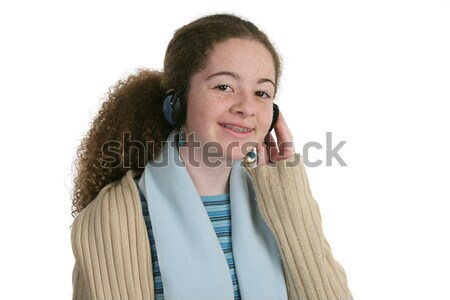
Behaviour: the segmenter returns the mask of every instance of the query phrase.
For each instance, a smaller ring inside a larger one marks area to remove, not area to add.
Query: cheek
[[[187,117],[186,122],[189,123],[196,123],[201,116],[202,113],[204,109],[202,104],[198,96],[194,96],[196,97],[192,97],[188,98],[187,104],[187,108],[186,117]]]
[[[194,132],[194,131],[198,134],[200,134],[203,130],[205,121],[201,114],[202,113],[198,110],[192,110],[188,113],[187,117],[188,117],[186,121],[186,129],[189,131]]]
[[[262,116],[260,122],[261,127],[265,128],[266,133],[267,133],[272,123],[273,117],[273,109],[271,105],[270,109],[266,109],[261,115]]]
[[[189,118],[196,118],[196,119],[200,118],[200,120],[204,119],[205,115],[208,111],[210,106],[207,100],[206,93],[202,90],[201,90],[194,92],[190,91],[187,101],[187,116],[189,116]],[[191,122],[193,121],[192,119]]]
[[[197,132],[197,134],[203,134],[211,129],[218,117],[219,113],[216,106],[213,106],[203,101],[198,101],[188,106],[187,110],[187,114],[186,125],[188,130]],[[199,98],[195,100],[200,100]]]

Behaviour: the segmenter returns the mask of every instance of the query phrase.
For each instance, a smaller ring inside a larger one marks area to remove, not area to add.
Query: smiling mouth
[[[253,130],[253,129],[248,128],[244,127],[241,127],[229,124],[220,124],[221,126],[225,128],[230,129],[238,133],[247,133]]]

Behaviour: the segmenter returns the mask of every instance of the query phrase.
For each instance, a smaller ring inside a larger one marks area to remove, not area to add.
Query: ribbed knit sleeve
[[[318,206],[311,193],[307,176],[301,157],[297,154],[294,160],[277,162],[274,166],[259,166],[253,169],[248,169],[255,184],[259,208],[266,222],[273,233],[280,249],[287,286],[290,300],[306,299],[311,300],[343,300],[352,299],[352,295],[348,287],[346,275],[340,264],[334,259],[332,252],[323,232],[320,212]]]
[[[73,300],[96,300],[127,299],[131,300],[146,299],[154,299],[153,282],[151,275],[151,261],[149,243],[140,203],[139,195],[132,177],[132,173],[128,172],[119,182],[113,183],[104,188],[93,202],[88,205],[75,219],[72,228],[72,246],[76,262],[73,273]]]

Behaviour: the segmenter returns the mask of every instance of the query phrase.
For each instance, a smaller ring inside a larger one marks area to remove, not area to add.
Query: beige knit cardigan
[[[72,228],[72,246],[76,261],[73,273],[73,299],[93,300],[120,299],[138,300],[149,299],[153,300],[155,296],[153,284],[150,246],[146,227],[144,221],[138,191],[133,178],[133,174],[130,170],[120,181],[109,184],[99,194],[75,219]],[[319,208],[311,193],[307,176],[303,163],[298,163],[301,159],[297,157],[297,163],[287,161],[278,162],[273,166],[261,166],[248,170],[253,179],[256,188],[259,210],[272,232],[280,249],[287,287],[289,300],[299,300],[304,299],[313,300],[352,299],[352,295],[348,288],[347,280],[344,270],[333,257],[330,247],[323,233]],[[195,299],[191,295],[187,295],[186,300]]]

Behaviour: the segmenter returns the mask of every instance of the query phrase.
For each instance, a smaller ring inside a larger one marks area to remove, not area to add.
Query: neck
[[[194,151],[193,155],[189,153],[188,147],[181,147],[179,150],[180,155],[191,178],[196,188],[199,195],[206,196],[229,193],[229,178],[231,170],[231,162],[228,162],[221,160],[214,161],[214,167],[213,163],[203,160],[200,151]]]

